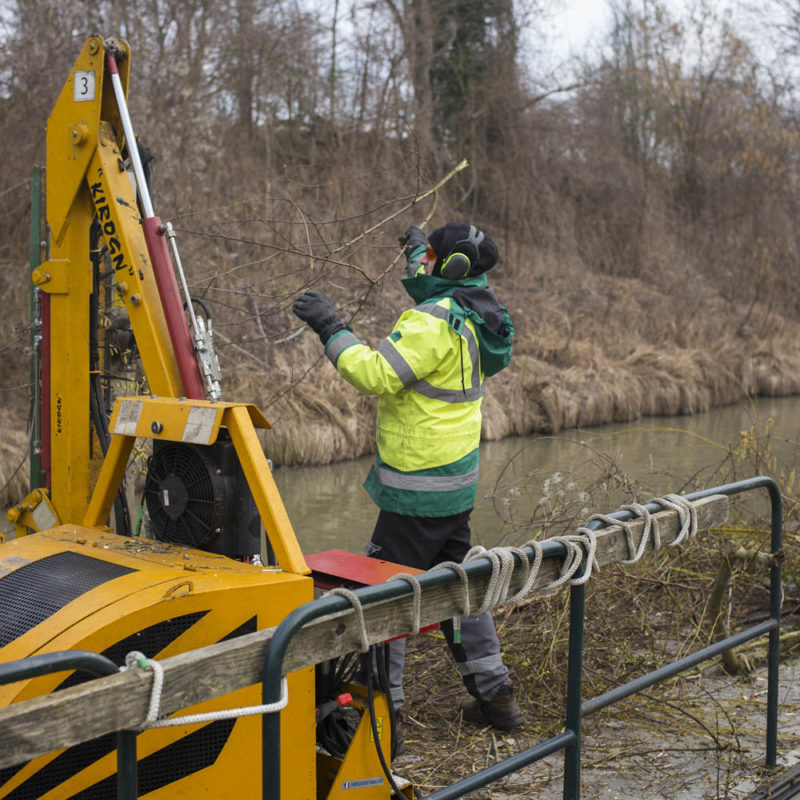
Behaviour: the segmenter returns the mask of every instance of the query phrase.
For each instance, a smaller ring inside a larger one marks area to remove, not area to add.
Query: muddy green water
[[[780,465],[791,465],[800,448],[797,421],[800,414],[800,397],[763,399],[688,417],[646,418],[633,423],[562,432],[555,436],[516,437],[481,444],[481,469],[477,503],[472,518],[474,544],[522,544],[541,530],[544,520],[553,520],[554,533],[581,523],[590,513],[611,511],[636,495],[643,502],[658,494],[689,491],[753,475],[756,470],[730,451],[741,447],[741,432],[770,425],[770,446]],[[320,467],[279,468],[274,475],[300,543],[305,553],[337,548],[361,552],[371,533],[378,512],[362,486],[372,458],[366,458]],[[757,471],[779,477],[774,463]]]

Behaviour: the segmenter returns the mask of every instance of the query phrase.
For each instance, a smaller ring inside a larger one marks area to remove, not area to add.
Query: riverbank
[[[690,287],[682,276],[665,274],[661,284],[539,264],[534,260],[533,273],[522,287],[502,263],[491,273],[493,286],[512,314],[516,328],[513,360],[507,369],[489,381],[485,395],[482,438],[487,441],[534,433],[548,434],[653,416],[694,414],[752,398],[800,395],[800,323],[756,303],[741,306],[725,300],[718,288],[695,277]],[[231,336],[230,322],[219,321],[217,344],[223,371],[224,399],[256,403],[274,426],[262,436],[266,451],[276,466],[330,464],[369,455],[374,450],[375,398],[362,395],[342,380],[323,354],[318,339],[309,329],[301,330],[287,306],[274,314],[262,340],[237,343]],[[24,347],[10,348],[2,369],[8,388],[0,415],[4,435],[0,441],[0,502],[17,502],[27,491],[27,383],[28,365]],[[410,300],[392,273],[345,319],[365,342],[376,348]],[[3,327],[17,330],[22,323],[9,318]]]
[[[653,800],[749,800],[758,787],[763,791],[800,760],[800,662],[795,660],[780,667],[778,768],[769,771],[764,764],[766,729],[766,669],[762,667],[743,677],[730,677],[716,668],[697,671],[664,686],[655,688],[585,719],[582,728],[581,799],[585,800],[628,800],[647,797]],[[542,725],[536,716],[540,703],[527,704],[527,724],[510,734],[469,726],[454,709],[462,692],[455,684],[449,692],[436,692],[435,704],[444,703],[437,712],[419,694],[406,714],[406,754],[394,763],[395,772],[414,781],[424,795],[532,747],[560,730],[558,724]],[[562,797],[563,753],[558,753],[473,793],[474,800],[557,800]],[[531,674],[524,678],[535,683],[532,692],[545,696],[552,690]],[[413,650],[411,673],[419,665],[420,654]],[[436,667],[446,673],[451,667],[436,657]],[[430,648],[425,647],[425,658],[431,659]]]
[[[585,293],[558,286],[539,291],[520,291],[498,283],[498,294],[505,300],[518,328],[510,367],[488,382],[484,399],[482,439],[491,441],[510,436],[560,431],[634,420],[646,416],[689,415],[749,399],[800,394],[800,324],[757,308],[757,314],[726,314],[714,305],[714,292],[692,315],[674,307],[674,300],[650,287],[632,286],[630,281],[604,279]],[[268,385],[259,385],[257,372],[237,373],[240,393],[254,397],[274,426],[264,439],[269,455],[277,465],[324,464],[358,457],[373,452],[375,398],[365,397],[341,380],[325,357],[315,335],[309,331],[287,344],[271,348],[265,360],[274,367]],[[355,332],[374,348],[391,328],[398,311],[409,304],[397,291],[388,304],[368,310],[352,321]],[[635,302],[615,308],[615,298],[633,296],[634,289],[640,292]]]
[[[720,339],[706,347],[681,348],[667,341],[660,348],[643,341],[629,347],[630,352],[597,339],[559,332],[553,324],[540,320],[533,335],[523,321],[511,365],[488,383],[483,406],[483,441],[491,441],[534,433],[546,434],[613,423],[623,423],[650,416],[691,415],[758,397],[800,395],[800,325],[784,320],[767,339],[752,334]],[[318,465],[347,461],[373,453],[376,398],[362,396],[339,377],[321,351],[317,338],[309,330],[288,348],[274,347],[267,361],[270,380],[266,381],[263,374],[236,364],[226,372],[225,397],[254,402],[264,410],[273,427],[263,435],[265,450],[276,466]],[[0,424],[5,432],[0,439],[0,502],[8,506],[27,494],[27,393],[22,386],[0,411]]]

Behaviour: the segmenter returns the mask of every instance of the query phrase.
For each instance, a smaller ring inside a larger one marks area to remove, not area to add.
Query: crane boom
[[[207,398],[171,263],[161,220],[154,215],[143,219],[124,164],[125,149],[138,160],[137,144],[125,135],[124,127],[132,134],[124,100],[129,76],[130,52],[126,42],[114,43],[115,58],[108,57],[103,39],[95,35],[87,40],[58,98],[47,125],[47,220],[52,237],[50,258],[32,272],[33,281],[43,294],[43,361],[48,372],[42,376],[44,413],[49,415],[49,440],[43,448],[43,469],[52,488],[52,501],[62,522],[80,522],[89,502],[92,478],[102,456],[93,440],[90,410],[89,299],[94,287],[90,253],[90,229],[95,218],[112,264],[114,289],[127,313],[151,393],[163,397]],[[142,183],[139,194],[147,196]]]

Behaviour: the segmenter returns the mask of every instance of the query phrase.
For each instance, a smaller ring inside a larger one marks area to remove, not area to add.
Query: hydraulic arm
[[[42,293],[42,467],[52,493],[52,502],[62,522],[82,520],[89,500],[92,478],[103,455],[93,438],[90,416],[90,296],[93,290],[93,274],[91,230],[94,221],[111,263],[114,290],[128,316],[151,393],[160,397],[216,400],[220,398],[218,369],[208,333],[195,319],[193,343],[168,248],[167,233],[172,231],[154,213],[126,103],[131,51],[125,42],[106,42],[96,35],[88,39],[69,76],[48,121],[46,203],[51,243],[49,259],[32,272],[33,281]],[[126,166],[128,160],[133,168],[137,193],[133,189]]]

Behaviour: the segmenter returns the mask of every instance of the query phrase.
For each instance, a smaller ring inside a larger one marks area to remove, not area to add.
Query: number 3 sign
[[[75,102],[92,101],[95,99],[95,73],[91,70],[86,71],[77,71],[74,73],[73,88],[73,98]]]

